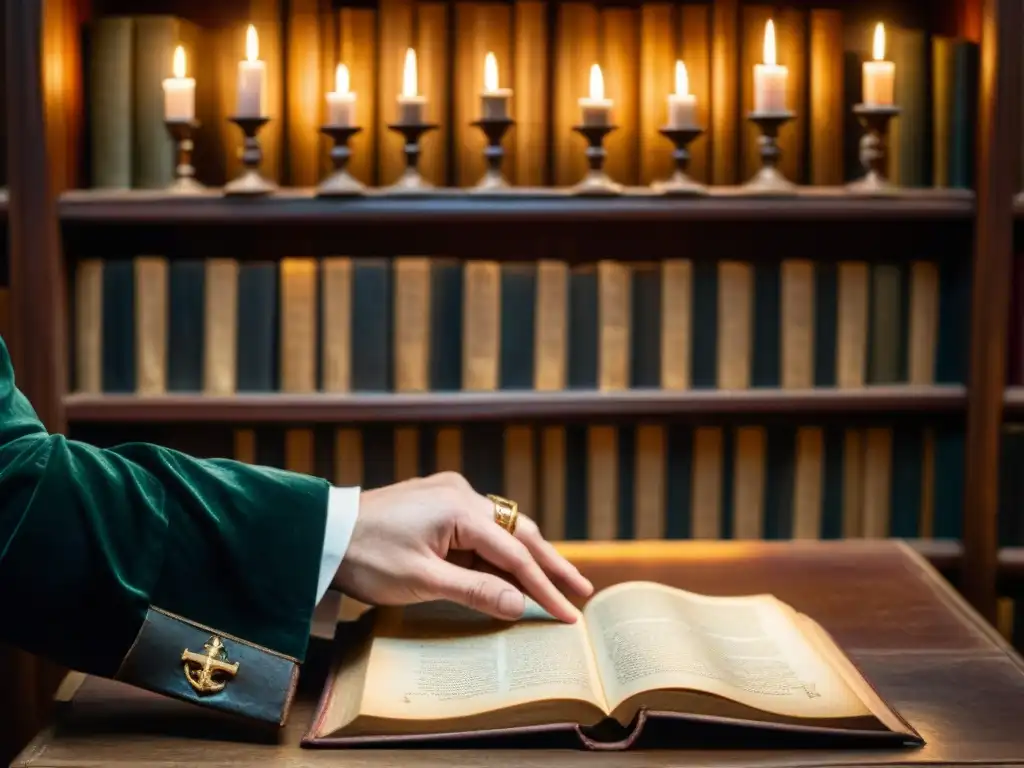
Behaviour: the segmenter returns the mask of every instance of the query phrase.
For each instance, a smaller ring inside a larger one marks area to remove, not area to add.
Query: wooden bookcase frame
[[[1024,397],[1004,387],[1014,223],[1014,159],[1021,132],[1020,34],[1024,0],[950,0],[962,28],[980,28],[980,54],[977,147],[977,188],[974,203],[952,200],[909,202],[847,200],[795,206],[766,201],[719,201],[703,208],[644,201],[591,202],[536,213],[565,221],[609,216],[646,223],[654,219],[756,221],[780,215],[807,221],[908,220],[923,228],[941,227],[950,217],[970,220],[973,225],[972,291],[967,388],[934,387],[924,398],[898,397],[867,404],[844,392],[818,402],[796,402],[788,393],[768,393],[734,401],[732,407],[746,413],[842,412],[859,408],[894,414],[913,408],[937,413],[966,410],[966,466],[962,545],[945,542],[917,543],[944,572],[957,574],[961,591],[986,619],[995,621],[998,590],[1024,581],[1024,550],[999,550],[997,536],[1000,436],[1005,406],[1020,412]],[[197,216],[226,219],[238,215],[239,205],[227,200],[190,211],[188,202],[157,209],[127,200],[92,203],[58,198],[51,184],[42,87],[43,0],[7,2],[6,48],[9,179],[8,229],[11,301],[10,348],[20,386],[50,431],[65,433],[69,419],[113,421],[139,418],[201,422],[212,413],[197,397],[162,398],[159,404],[71,395],[67,391],[66,286],[60,221],[147,221],[160,216],[168,223]],[[269,398],[213,404],[236,420],[284,420],[302,418],[383,418],[373,405],[349,398],[346,412],[319,396],[304,398]],[[626,396],[625,411],[635,414],[719,411],[725,402],[685,395]],[[465,222],[475,215],[454,205],[416,208],[416,204],[380,207],[368,202],[358,222],[403,215],[435,224]],[[283,223],[337,222],[337,214],[314,199],[260,204],[259,216],[274,216]],[[568,395],[529,401],[538,416],[568,416],[594,406]],[[514,402],[451,398],[451,413],[470,419],[499,407],[516,414]],[[393,402],[394,419],[433,415],[440,401],[427,396],[420,403]],[[477,209],[477,216],[500,217],[500,209]]]

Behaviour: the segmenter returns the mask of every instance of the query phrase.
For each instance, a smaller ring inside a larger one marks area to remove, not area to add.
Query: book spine
[[[94,21],[90,29],[89,48],[88,100],[91,135],[91,148],[92,186],[98,188],[130,189],[132,185],[132,155],[133,37],[134,21],[126,17],[104,17]]]
[[[102,319],[103,391],[110,393],[133,393],[136,388],[135,302],[134,266],[131,260],[118,259],[107,261],[104,266],[102,298]]]
[[[202,392],[203,366],[205,272],[203,262],[199,260],[180,260],[171,263],[169,273],[169,322],[167,362],[167,389],[173,392]]]
[[[247,261],[236,268],[237,297],[234,310],[237,324],[236,353],[230,359],[236,360],[238,390],[244,392],[269,392],[278,390],[281,370],[279,356],[279,326],[282,316],[279,265],[272,262]]]
[[[535,263],[508,263],[501,265],[500,308],[499,326],[500,330],[499,355],[500,388],[511,390],[528,390],[533,388],[535,374],[534,370],[537,305],[537,267]]]
[[[353,275],[352,360],[352,387],[354,391],[375,392],[390,392],[393,386],[392,283],[391,265],[388,259],[362,257],[354,260]]]

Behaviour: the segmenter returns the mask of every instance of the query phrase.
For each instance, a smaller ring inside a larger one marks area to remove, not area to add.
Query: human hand
[[[524,592],[557,619],[572,623],[579,615],[565,593],[587,598],[594,587],[543,538],[534,522],[520,513],[514,536],[494,522],[494,502],[475,492],[463,475],[447,471],[361,493],[360,509],[351,541],[332,585],[350,597],[370,605],[405,605],[439,599],[450,600],[502,620],[519,619],[525,608]],[[495,574],[490,569],[508,573],[522,588]],[[473,560],[484,560],[484,570],[472,567]]]

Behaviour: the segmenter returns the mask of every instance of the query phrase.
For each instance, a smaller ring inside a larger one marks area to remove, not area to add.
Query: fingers
[[[465,569],[443,560],[437,559],[431,567],[431,572],[426,576],[427,587],[433,599],[449,600],[466,606],[472,609],[501,620],[512,621],[521,617],[525,609],[525,600],[522,593],[497,576],[484,572]]]
[[[470,513],[459,519],[456,532],[457,548],[474,550],[493,565],[515,578],[532,598],[551,615],[557,619],[571,623],[575,622],[579,612],[553,583],[524,544],[497,525],[489,518]]]
[[[581,597],[589,597],[593,592],[593,585],[542,536],[536,523],[520,514],[515,536],[524,543],[542,569],[564,584],[572,591]]]

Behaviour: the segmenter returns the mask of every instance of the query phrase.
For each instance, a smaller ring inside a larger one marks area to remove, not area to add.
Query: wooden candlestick
[[[406,160],[406,168],[400,178],[387,191],[392,194],[420,194],[433,189],[433,185],[423,177],[418,168],[418,163],[420,152],[420,138],[426,133],[437,128],[438,125],[430,123],[399,123],[389,125],[388,128],[403,135],[404,139],[404,152]]]
[[[347,197],[352,196],[361,196],[365,194],[365,186],[348,172],[347,166],[351,156],[351,150],[348,144],[351,138],[360,132],[363,128],[352,126],[327,125],[320,127],[320,132],[332,139],[333,145],[330,151],[330,156],[334,170],[319,186],[317,190],[317,196]]]
[[[859,104],[852,109],[865,131],[859,143],[859,159],[865,170],[865,176],[849,184],[847,188],[849,192],[860,195],[877,196],[898,193],[898,187],[892,184],[887,177],[888,153],[888,127],[891,120],[899,114],[899,108],[895,106],[880,106]]]
[[[778,168],[779,161],[781,157],[781,149],[778,144],[778,135],[781,127],[794,118],[795,114],[787,110],[777,112],[753,112],[748,115],[748,119],[759,127],[761,133],[758,142],[762,167],[743,187],[745,192],[755,195],[791,195],[796,193],[796,185],[785,177]]]
[[[587,173],[583,180],[574,187],[573,192],[580,195],[617,195],[622,193],[622,186],[612,180],[604,170],[604,162],[606,158],[606,151],[603,146],[604,137],[618,128],[614,125],[586,124],[574,126],[573,130],[584,136],[588,144],[586,152],[589,168]]]
[[[195,169],[192,163],[192,154],[194,149],[193,136],[200,124],[197,120],[166,120],[165,125],[175,144],[176,158],[175,179],[168,188],[168,192],[181,195],[199,194],[205,191],[205,187],[195,179]]]
[[[694,196],[707,195],[708,191],[706,187],[692,179],[687,172],[691,157],[687,146],[704,132],[701,127],[667,127],[660,129],[660,133],[668,138],[674,145],[673,157],[676,166],[674,173],[668,180],[657,182],[652,186],[655,190],[667,195],[680,196]]]
[[[483,194],[508,191],[510,187],[501,170],[504,157],[502,142],[504,136],[514,123],[511,118],[482,118],[470,124],[481,129],[487,140],[484,155],[488,166],[483,177],[472,190],[473,193]]]
[[[225,195],[252,196],[268,194],[276,190],[276,184],[263,176],[259,170],[262,160],[262,152],[257,136],[260,129],[270,121],[269,117],[236,117],[228,118],[233,123],[239,126],[244,136],[243,150],[241,157],[244,169],[238,177],[225,186],[224,191]]]

